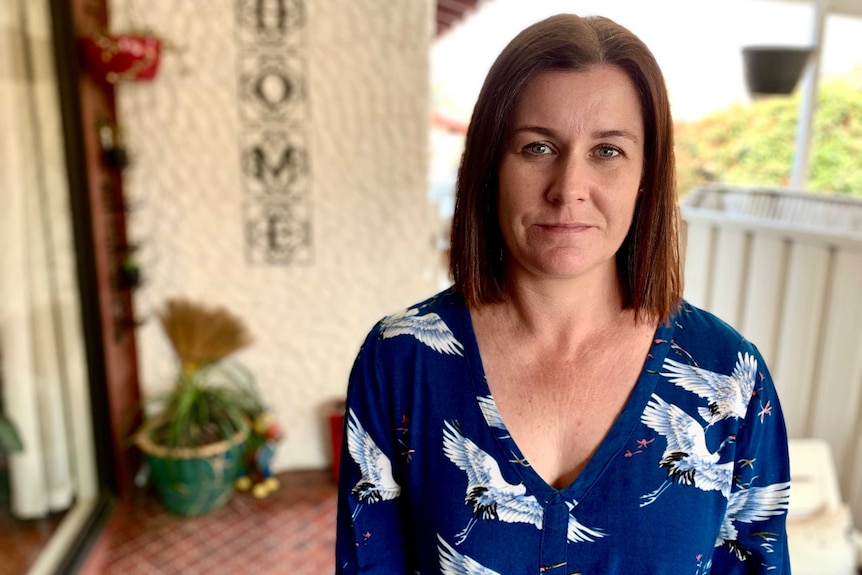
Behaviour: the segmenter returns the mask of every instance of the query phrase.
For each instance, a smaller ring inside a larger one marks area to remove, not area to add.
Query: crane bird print
[[[675,482],[683,485],[694,486],[705,491],[720,491],[725,497],[729,496],[733,473],[733,462],[719,463],[720,452],[727,443],[736,439],[732,436],[723,441],[716,452],[710,452],[706,444],[704,428],[692,417],[677,406],[669,404],[653,393],[641,417],[643,423],[667,439],[667,445],[659,466],[667,469],[667,479],[658,489],[642,497],[641,507],[651,504],[671,485]]]
[[[756,358],[748,353],[738,353],[738,360],[731,375],[720,374],[695,366],[680,363],[670,359],[665,360],[662,375],[668,378],[673,383],[708,400],[708,407],[699,407],[698,414],[711,425],[724,419],[745,417],[757,381],[758,367]]]
[[[582,524],[572,515],[572,511],[576,508],[576,503],[566,502],[569,512],[567,528],[567,537],[568,541],[576,543],[583,542],[592,542],[607,535],[602,530],[587,527]]]
[[[498,462],[471,440],[463,436],[460,431],[447,421],[444,430],[443,449],[446,456],[459,468],[467,473],[467,484],[465,503],[471,505],[472,515],[466,527],[457,534],[456,545],[463,543],[478,520],[497,520],[509,523],[525,523],[534,525],[538,529],[542,528],[543,509],[534,496],[526,494],[526,488],[522,483],[514,484],[508,482],[503,478]]]
[[[484,418],[489,427],[505,431],[508,431],[500,415],[497,407],[491,395],[487,395],[485,396],[477,396],[477,401]]]
[[[765,520],[770,517],[785,513],[789,505],[789,496],[790,482],[784,482],[761,487],[750,487],[730,494],[726,511],[715,546],[726,545],[739,560],[745,560],[750,552],[742,546],[737,539],[738,533],[735,523],[751,523]]]
[[[439,353],[462,356],[463,346],[455,337],[453,333],[437,313],[428,313],[424,315],[418,315],[418,308],[411,308],[389,316],[383,319],[381,323],[381,337],[385,339],[403,335],[410,335]]]
[[[440,568],[443,575],[501,575],[496,571],[485,567],[470,557],[460,553],[452,547],[438,534],[438,539],[439,543],[438,548]]]
[[[361,473],[361,478],[352,489],[351,493],[358,498],[359,502],[352,515],[354,520],[364,504],[372,504],[382,501],[395,499],[400,495],[401,489],[394,479],[392,471],[392,463],[362,426],[352,409],[348,409],[347,441],[349,453],[360,469]]]

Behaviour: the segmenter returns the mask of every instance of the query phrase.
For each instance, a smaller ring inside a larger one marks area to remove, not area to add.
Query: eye
[[[601,145],[596,149],[596,154],[599,158],[606,159],[610,159],[618,156],[622,154],[621,150],[615,146],[605,145]]]
[[[548,144],[540,142],[535,142],[528,144],[521,149],[530,154],[537,155],[542,155],[551,154],[553,151],[551,147]]]

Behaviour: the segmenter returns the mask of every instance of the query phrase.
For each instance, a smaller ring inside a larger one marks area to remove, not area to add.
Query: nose
[[[589,197],[589,167],[586,160],[577,158],[573,155],[568,155],[561,158],[556,169],[553,173],[553,178],[549,183],[547,198],[550,202],[557,204],[566,204],[575,202],[584,201]]]

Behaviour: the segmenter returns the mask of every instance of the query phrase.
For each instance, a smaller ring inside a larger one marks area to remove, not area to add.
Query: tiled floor
[[[9,512],[7,502],[3,501],[0,504],[0,561],[0,574],[7,575],[25,574],[36,560],[40,552],[47,544],[62,519],[63,514],[56,514],[43,519],[23,521],[13,518]]]
[[[155,496],[147,495],[139,502],[115,513],[108,525],[104,539],[104,575],[134,575],[255,574],[321,575],[334,572],[335,517],[337,494],[331,474],[329,470],[289,472],[278,475],[281,485],[276,492],[260,500],[247,493],[239,493],[222,509],[197,517],[180,517],[167,513]]]

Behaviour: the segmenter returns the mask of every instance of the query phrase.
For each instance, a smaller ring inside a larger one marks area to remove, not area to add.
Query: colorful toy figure
[[[252,432],[247,441],[244,466],[235,484],[237,489],[241,491],[251,490],[252,494],[257,498],[263,498],[278,489],[279,485],[278,479],[271,474],[271,464],[276,444],[282,437],[282,432],[271,411],[263,411],[256,418],[253,424]]]

